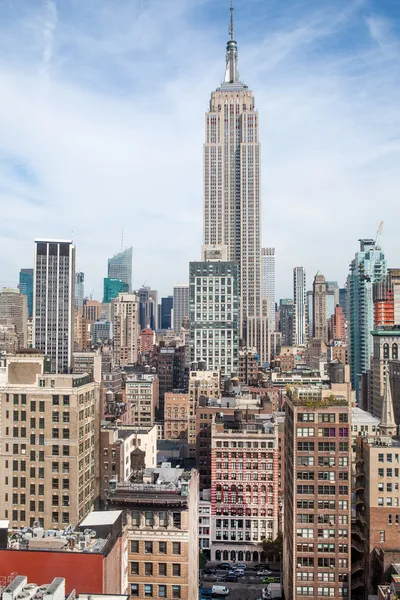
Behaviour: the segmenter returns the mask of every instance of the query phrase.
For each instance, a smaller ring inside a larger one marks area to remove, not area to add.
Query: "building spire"
[[[230,0],[230,12],[229,41],[227,42],[226,59],[226,66],[225,83],[231,84],[239,82],[238,64],[238,54],[237,43],[234,38],[234,10],[232,0]]]
[[[381,422],[379,427],[380,433],[385,435],[392,436],[397,433],[397,428],[396,423],[394,417],[394,413],[392,396],[389,378],[389,374],[386,373],[384,390],[384,394],[381,413]]]

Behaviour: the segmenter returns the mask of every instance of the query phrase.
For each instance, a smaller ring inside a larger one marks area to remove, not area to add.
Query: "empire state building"
[[[227,43],[226,56],[226,70],[224,82],[211,95],[210,107],[206,115],[206,135],[204,147],[204,247],[224,247],[228,260],[238,262],[239,268],[240,319],[242,337],[248,345],[256,346],[260,352],[260,346],[265,345],[261,338],[266,336],[262,322],[261,273],[261,201],[259,119],[255,106],[253,93],[240,81],[238,69],[238,48],[234,36],[233,8],[231,2],[230,17],[230,38]]]

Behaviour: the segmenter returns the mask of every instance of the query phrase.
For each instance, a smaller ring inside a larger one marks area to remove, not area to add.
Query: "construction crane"
[[[375,242],[375,246],[378,247],[378,243],[380,239],[382,234],[383,224],[384,222],[381,220],[378,227],[376,234]]]

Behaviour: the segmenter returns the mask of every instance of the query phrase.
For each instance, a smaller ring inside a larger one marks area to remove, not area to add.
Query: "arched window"
[[[383,358],[385,359],[389,359],[389,344],[387,343],[385,343],[383,347]]]
[[[395,342],[392,346],[392,358],[394,359],[398,359],[398,344],[396,343]]]
[[[232,550],[230,554],[231,558],[231,561],[236,561],[236,551]]]
[[[242,551],[238,551],[238,561],[243,561],[244,559],[244,552]]]
[[[223,553],[223,560],[229,560],[229,554],[227,550],[224,550]]]
[[[221,552],[220,550],[216,550],[215,557],[216,561],[220,561],[221,559]]]
[[[258,562],[259,560],[258,555],[259,557],[258,552],[254,551],[253,554],[253,562]]]
[[[246,562],[250,562],[251,560],[251,553],[250,551],[246,551],[245,556],[245,560]]]

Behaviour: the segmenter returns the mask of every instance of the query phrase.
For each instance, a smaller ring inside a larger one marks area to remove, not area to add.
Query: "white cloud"
[[[27,30],[26,51],[0,63],[0,130],[0,157],[8,157],[0,173],[2,284],[15,283],[19,268],[32,264],[32,240],[39,235],[68,237],[73,229],[78,251],[78,268],[86,273],[87,289],[100,298],[107,257],[119,249],[122,224],[126,243],[134,247],[133,281],[138,287],[145,280],[167,294],[175,281],[187,279],[188,261],[198,259],[202,233],[202,150],[205,113],[211,91],[219,84],[224,72],[225,23],[209,25],[203,21],[205,8],[211,13],[219,7],[215,2],[186,0],[164,2],[70,0],[57,6],[48,1],[43,29],[43,6],[36,4],[29,14],[13,20],[13,33],[0,41],[0,56],[17,47]],[[395,266],[400,248],[395,220],[400,178],[398,171],[400,117],[397,66],[377,44],[360,3],[335,2],[338,10],[305,1],[303,15],[292,2],[267,27],[241,43],[245,22],[237,24],[242,79],[254,90],[260,115],[263,150],[263,243],[277,247],[278,293],[290,295],[292,266],[303,263],[310,276],[319,269],[329,278],[343,281],[359,237],[373,235],[381,218],[386,222],[383,242],[390,263]],[[264,2],[245,0],[237,12],[259,14],[265,26]],[[341,37],[355,28],[370,35],[361,43],[349,44]],[[31,178],[12,168],[13,161],[26,166]],[[39,62],[46,71],[45,83],[36,70]]]

